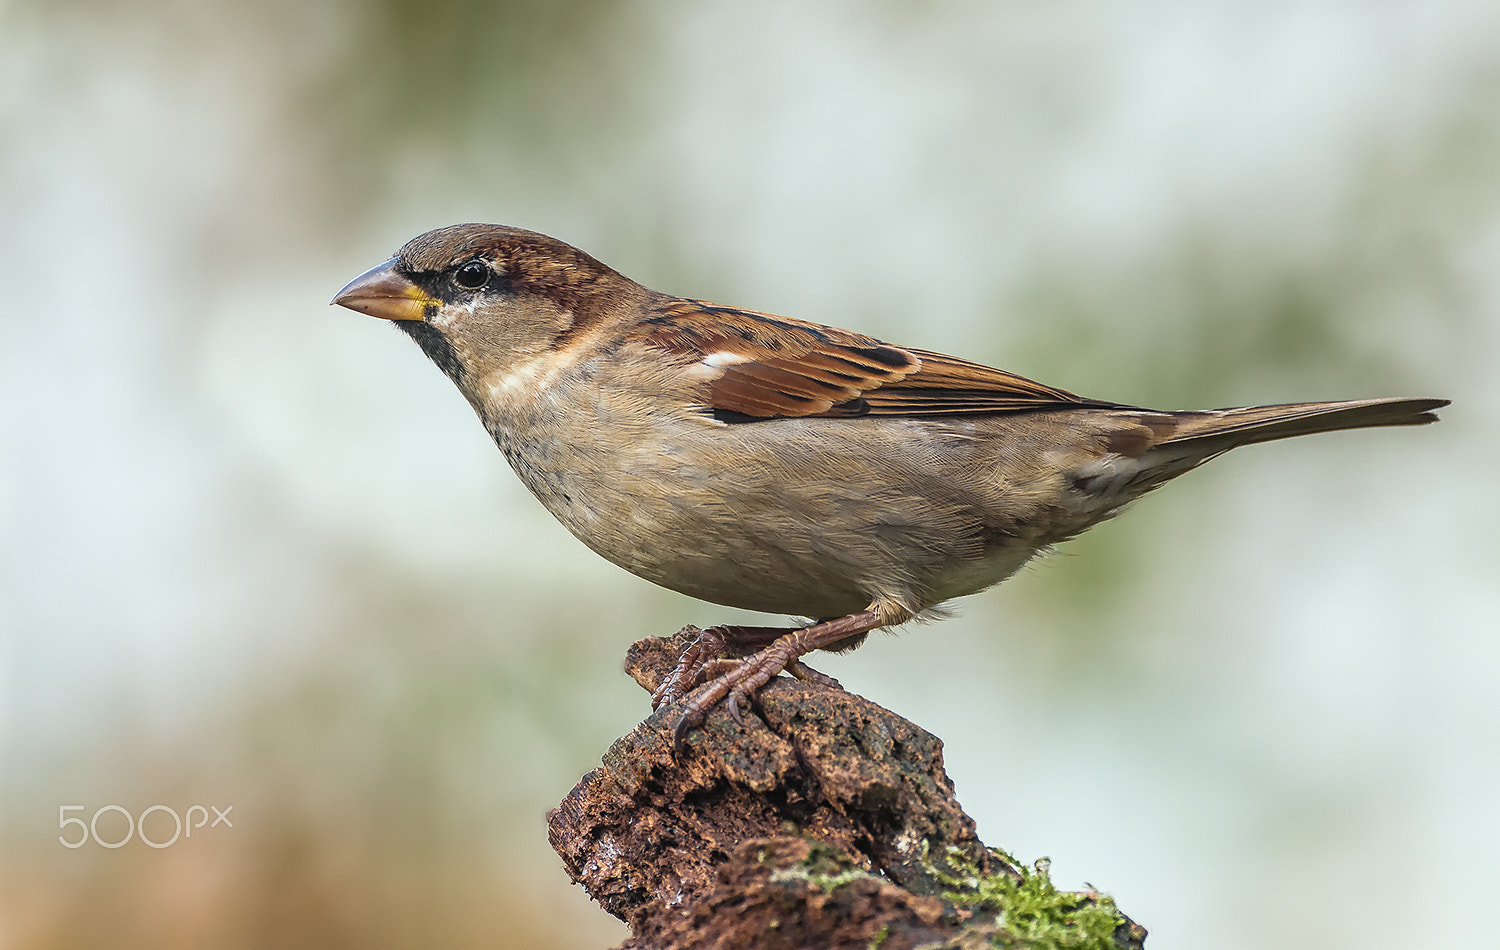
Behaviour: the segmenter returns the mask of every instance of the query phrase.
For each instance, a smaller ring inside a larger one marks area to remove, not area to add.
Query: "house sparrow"
[[[732,713],[781,671],[834,684],[800,662],[812,650],[853,648],[873,629],[903,623],[957,597],[979,592],[1007,578],[1035,555],[1114,515],[1141,494],[1239,445],[1333,430],[1430,423],[1445,399],[1379,399],[1189,411],[1158,411],[1080,397],[1000,370],[922,349],[896,346],[850,331],[653,292],[561,241],[530,231],[487,224],[461,224],[425,233],[339,291],[332,303],[395,322],[455,382],[527,488],[581,541],[612,562],[659,585],[714,603],[816,619],[802,628],[717,627],[704,631],[652,698],[656,707],[688,696],[675,730],[678,741],[726,696]]]

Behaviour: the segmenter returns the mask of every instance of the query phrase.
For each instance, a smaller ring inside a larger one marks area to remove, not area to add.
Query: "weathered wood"
[[[979,875],[1009,875],[1020,881],[1025,873],[985,849],[943,769],[941,740],[858,695],[782,677],[761,692],[759,716],[747,713],[742,724],[720,707],[695,731],[678,759],[671,748],[675,709],[661,710],[620,739],[549,816],[550,840],[572,876],[600,906],[632,927],[628,950],[696,948],[913,948],[921,946],[984,946],[997,931],[994,912],[968,910],[943,896],[954,889],[953,859]],[[682,636],[635,643],[626,668],[649,691],[670,671],[685,641]],[[1113,944],[1139,948],[1145,931],[1121,917]],[[1079,895],[1077,903],[1085,907],[1098,895]]]

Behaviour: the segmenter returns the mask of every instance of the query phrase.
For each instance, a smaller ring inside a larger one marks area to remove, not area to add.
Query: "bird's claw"
[[[688,732],[702,723],[713,706],[724,700],[735,722],[743,722],[741,707],[747,703],[760,712],[758,693],[770,680],[785,671],[802,680],[835,689],[843,689],[836,680],[809,668],[799,660],[805,653],[840,642],[880,625],[885,618],[873,607],[861,612],[787,633],[744,659],[727,659],[730,630],[721,627],[704,630],[682,656],[677,668],[657,692],[674,702],[681,691],[693,690],[685,698],[681,713],[673,729],[673,757],[684,751]]]
[[[760,713],[758,694],[763,687],[793,661],[773,646],[743,660],[721,660],[703,666],[715,674],[700,688],[687,697],[685,707],[674,729],[674,753],[684,749],[687,733],[703,722],[714,705],[723,702],[736,723],[744,724],[743,707],[748,706]]]
[[[724,629],[716,626],[697,631],[697,636],[681,654],[677,665],[652,693],[651,701],[653,711],[672,704],[688,695],[694,688],[711,676],[704,671],[722,661],[729,651]],[[689,627],[682,632],[697,629]]]
[[[786,671],[801,681],[811,683],[835,690],[843,691],[843,687],[836,678],[820,672],[808,666],[800,660],[794,660],[787,664]]]

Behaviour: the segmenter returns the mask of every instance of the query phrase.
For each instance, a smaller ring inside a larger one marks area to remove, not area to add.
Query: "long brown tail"
[[[1322,432],[1366,427],[1420,425],[1438,421],[1432,411],[1450,404],[1444,399],[1379,399],[1244,407],[1219,410],[1121,413],[1138,427],[1127,431],[1153,433],[1139,452],[1130,450],[1129,440],[1121,436],[1116,451],[1137,461],[1135,465],[1104,465],[1096,472],[1089,465],[1080,469],[1078,484],[1094,497],[1101,511],[1113,511],[1120,505],[1238,446]]]
[[[1376,399],[1246,407],[1173,414],[1176,430],[1160,446],[1212,440],[1219,451],[1239,446],[1309,434],[1355,428],[1428,424],[1439,420],[1433,410],[1449,405],[1449,400],[1432,398],[1384,398]]]

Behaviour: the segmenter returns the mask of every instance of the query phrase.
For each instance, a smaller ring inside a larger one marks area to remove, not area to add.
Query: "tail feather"
[[[1356,428],[1428,424],[1439,420],[1433,411],[1449,404],[1449,400],[1433,398],[1383,398],[1376,399],[1246,407],[1171,414],[1176,425],[1172,434],[1158,444],[1164,446],[1211,440],[1222,445],[1216,452],[1239,446],[1309,434]]]
[[[1163,412],[1121,411],[1120,420],[1129,424],[1109,435],[1110,451],[1080,466],[1074,474],[1074,485],[1082,491],[1090,524],[1112,515],[1125,504],[1160,485],[1238,446],[1328,431],[1381,426],[1420,425],[1438,421],[1433,411],[1450,403],[1444,399],[1379,399],[1244,407],[1216,410]]]

